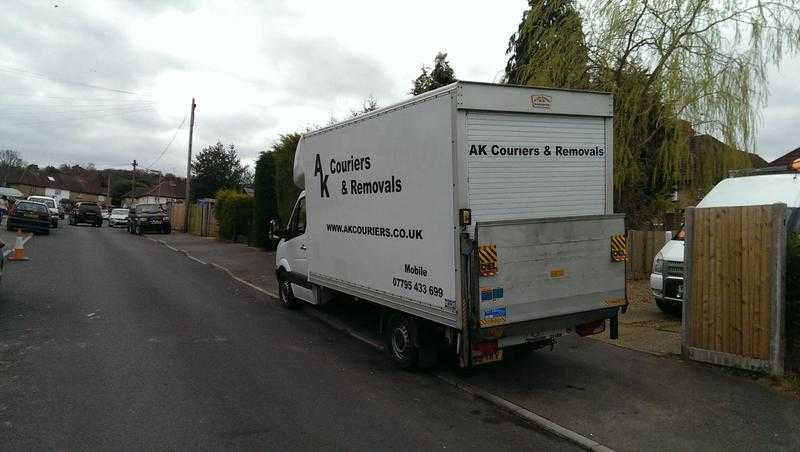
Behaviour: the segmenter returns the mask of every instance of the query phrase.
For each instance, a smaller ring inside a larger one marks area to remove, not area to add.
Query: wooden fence
[[[769,372],[776,375],[783,374],[784,334],[784,281],[786,238],[785,218],[787,209],[784,204],[759,206],[688,209],[686,225],[686,301],[683,313],[683,355],[689,358],[716,364]]]
[[[667,235],[668,231],[650,231],[628,230],[626,239],[628,255],[628,270],[627,274],[629,279],[645,279],[649,278],[652,268],[652,263],[655,256],[667,241]]]
[[[205,207],[195,204],[189,205],[189,227],[187,232],[198,236],[219,237],[219,227],[214,212],[214,208],[213,204],[206,204]],[[171,221],[173,229],[177,231],[186,231],[185,224],[185,220],[186,204],[175,204],[171,206],[170,213]]]

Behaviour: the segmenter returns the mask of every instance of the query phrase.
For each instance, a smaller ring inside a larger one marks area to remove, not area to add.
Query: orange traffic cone
[[[17,229],[16,240],[15,246],[13,251],[7,260],[16,261],[25,261],[30,259],[25,256],[24,246],[22,233],[21,229]]]

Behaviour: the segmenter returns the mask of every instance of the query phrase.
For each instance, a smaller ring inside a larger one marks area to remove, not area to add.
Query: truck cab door
[[[309,237],[306,226],[306,200],[305,196],[301,196],[297,201],[289,224],[289,237],[286,242],[287,254],[289,256],[291,269],[290,279],[294,296],[305,301],[313,302],[313,293],[308,282],[308,247]]]

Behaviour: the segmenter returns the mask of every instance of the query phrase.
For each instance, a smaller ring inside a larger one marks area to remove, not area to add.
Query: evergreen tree
[[[439,52],[435,57],[433,69],[423,65],[421,68],[421,73],[413,82],[413,87],[410,93],[414,95],[418,95],[452,83],[456,82],[454,71],[447,60],[447,53]]]

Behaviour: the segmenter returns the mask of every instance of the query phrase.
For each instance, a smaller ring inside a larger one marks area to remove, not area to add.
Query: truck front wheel
[[[387,324],[386,335],[387,348],[396,364],[403,369],[407,369],[416,365],[419,357],[419,351],[417,346],[416,329],[412,319],[400,313],[393,313],[389,319]]]
[[[282,306],[289,309],[295,309],[299,307],[299,301],[294,297],[288,275],[286,271],[280,271],[278,275],[279,295],[279,299]]]

